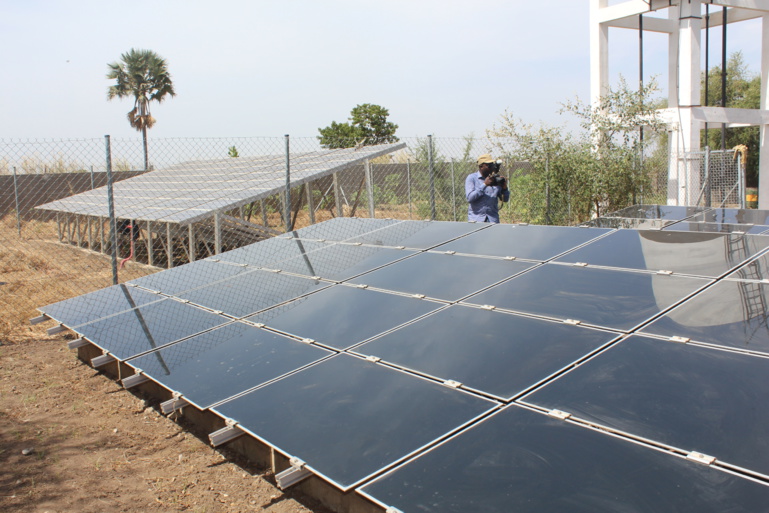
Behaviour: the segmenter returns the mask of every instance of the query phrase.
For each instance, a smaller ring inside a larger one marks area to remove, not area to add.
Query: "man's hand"
[[[492,186],[493,184],[492,178],[491,175],[490,175],[485,178],[484,183],[487,186]]]

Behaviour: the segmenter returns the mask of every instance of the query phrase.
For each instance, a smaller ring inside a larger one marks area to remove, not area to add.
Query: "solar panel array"
[[[615,212],[586,223],[587,226],[594,226],[616,228],[657,229],[665,230],[709,232],[738,232],[756,234],[766,234],[769,230],[769,211],[765,210],[659,205],[637,205]]]
[[[195,407],[208,410],[344,491],[350,490],[391,511],[531,511],[761,512],[769,502],[769,308],[766,295],[769,236],[730,232],[718,233],[338,218],[203,260],[39,309],[43,313]]]
[[[286,155],[267,155],[259,156],[185,162],[119,182],[114,184],[115,214],[116,218],[177,223],[185,225],[211,217],[215,212],[230,210],[281,192],[286,186]],[[291,187],[295,187],[405,147],[405,143],[379,145],[290,154]],[[38,209],[93,216],[109,217],[107,191],[106,186],[39,206]]]

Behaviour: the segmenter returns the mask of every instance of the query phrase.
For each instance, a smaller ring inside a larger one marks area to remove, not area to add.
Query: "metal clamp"
[[[114,356],[108,353],[99,356],[94,358],[91,360],[92,367],[97,368],[106,365],[117,360]]]
[[[706,465],[710,465],[716,461],[715,457],[710,456],[697,452],[693,451],[688,453],[686,457],[690,460]]]
[[[122,383],[125,389],[129,389],[133,387],[137,386],[150,380],[148,377],[140,372],[135,374],[122,379]]]
[[[371,355],[366,357],[366,361],[367,361],[375,363],[381,361],[381,359],[382,358]]]
[[[45,314],[30,319],[30,325],[35,325],[46,321],[50,319],[50,317]]]
[[[573,319],[566,319],[565,321],[564,319],[564,324],[572,325],[576,325],[574,326],[581,324],[582,321]]]
[[[48,328],[46,331],[48,335],[54,335],[67,330],[66,329],[62,324],[58,324],[58,325],[51,328]]]
[[[174,392],[173,398],[162,403],[160,405],[161,410],[163,414],[168,415],[190,404],[186,399],[182,398],[178,392]]]
[[[689,338],[678,336],[670,336],[669,341],[680,343],[688,343],[691,339]]]
[[[451,388],[457,388],[457,389],[462,387],[462,383],[459,382],[454,380],[445,380],[443,384]]]
[[[292,457],[289,461],[291,466],[287,469],[275,475],[278,487],[281,489],[285,489],[311,476],[311,472],[305,468],[305,463],[298,458]]]
[[[209,440],[213,447],[218,447],[246,433],[238,427],[234,422],[228,419],[226,426],[214,432],[209,434]]]
[[[557,418],[561,420],[565,420],[571,417],[570,413],[555,409],[551,410],[547,413],[549,416]]]
[[[67,344],[68,349],[75,349],[88,345],[89,343],[87,340],[82,337],[79,338],[75,340],[71,341],[70,340]]]
[[[481,308],[485,310],[494,310],[496,307],[493,305],[482,305]]]

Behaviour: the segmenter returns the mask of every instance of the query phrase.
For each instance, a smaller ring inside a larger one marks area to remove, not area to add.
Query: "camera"
[[[489,176],[491,179],[493,186],[504,186],[506,179],[502,176],[499,175],[502,164],[501,159],[496,161],[488,164],[491,172]]]

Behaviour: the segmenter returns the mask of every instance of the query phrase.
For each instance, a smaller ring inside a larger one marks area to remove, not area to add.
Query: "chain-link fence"
[[[745,208],[746,189],[745,184],[745,170],[743,154],[738,151],[730,150],[720,150],[714,151],[707,148],[703,151],[689,152],[678,158],[673,158],[676,180],[670,180],[670,192],[671,198],[677,198],[679,205]]]
[[[466,177],[477,170],[476,157],[505,145],[484,139],[424,137],[404,140],[377,153],[365,153],[376,146],[325,151],[316,138],[237,138],[149,140],[146,159],[141,139],[112,139],[108,137],[84,140],[0,140],[0,292],[3,326],[19,325],[35,314],[35,308],[232,250],[292,230],[334,218],[347,217],[458,221],[467,221]],[[501,170],[512,191],[510,202],[501,206],[500,218],[503,223],[520,222],[575,224],[581,221],[567,194],[549,181],[547,163],[507,161]],[[649,188],[649,194],[631,198],[635,202],[660,202]]]

